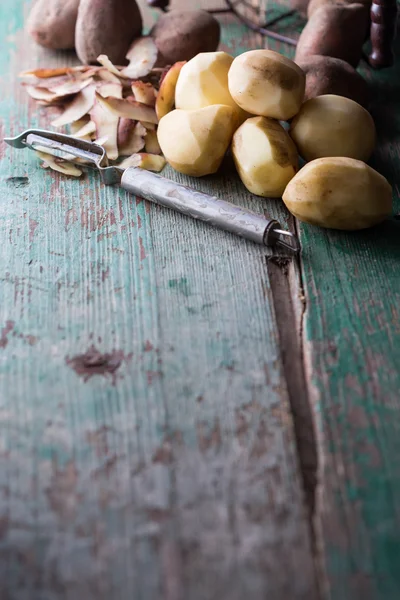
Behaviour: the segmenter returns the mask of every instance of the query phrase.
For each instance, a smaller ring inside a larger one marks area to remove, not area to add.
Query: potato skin
[[[353,4],[356,0],[311,0],[308,4],[307,10],[306,12],[309,19],[312,15],[318,8],[323,7],[335,5],[346,5]],[[365,6],[370,9],[373,0],[357,0],[357,3],[361,4]]]
[[[305,101],[318,96],[326,94],[334,94],[348,98],[353,100],[365,108],[369,105],[369,89],[366,81],[354,68],[346,62],[340,59],[326,56],[320,56],[316,55],[303,58],[297,62],[304,72],[306,76]]]
[[[296,49],[295,62],[299,62],[312,55],[323,55],[343,59],[354,67],[358,65],[362,55],[362,47],[365,40],[369,25],[369,8],[359,3],[346,5],[322,6],[313,13],[301,34]]]
[[[75,45],[75,28],[78,14],[79,0],[37,0],[30,13],[27,22],[27,31],[38,44],[49,49],[73,49]]]
[[[281,197],[285,187],[298,170],[298,155],[296,147],[286,131],[279,123],[272,119],[264,117],[254,117],[245,121],[234,134],[232,145],[232,153],[238,173],[245,187],[252,193],[259,196],[277,198]]]
[[[172,65],[177,62],[189,60],[201,52],[214,52],[218,47],[220,39],[220,26],[218,21],[210,14],[206,11],[202,10],[172,10],[161,16],[151,30],[150,35],[154,40],[159,51],[158,66]]]
[[[245,111],[251,114],[273,118],[280,120],[287,120],[293,117],[299,110],[304,98],[305,82],[305,76],[302,70],[292,61],[276,52],[269,50],[260,49],[246,52],[236,57],[233,62],[228,74],[229,90],[235,102]]]
[[[376,138],[375,124],[370,114],[365,109],[355,102],[349,99],[334,95],[323,95],[316,98],[311,99],[304,103],[300,111],[292,121],[290,127],[290,135],[297,147],[301,156],[308,161],[323,157],[334,156],[347,157],[365,161],[369,159],[374,149]]]
[[[388,182],[383,176],[363,162],[353,159],[341,157],[327,157],[312,161],[302,168],[289,183],[284,192],[282,199],[289,211],[300,220],[310,224],[328,228],[343,230],[361,230],[377,224],[386,219],[392,213],[392,188]]]
[[[81,0],[79,6],[75,37],[77,55],[83,64],[94,64],[100,54],[106,54],[114,64],[126,64],[126,54],[133,40],[141,35],[142,29],[142,17],[138,6],[135,0]]]

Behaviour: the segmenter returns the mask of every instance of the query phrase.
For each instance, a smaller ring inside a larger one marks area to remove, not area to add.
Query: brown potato
[[[351,99],[363,106],[367,108],[369,100],[369,89],[367,83],[359,73],[350,65],[341,59],[325,56],[309,56],[297,62],[306,75],[305,101],[306,100],[325,94],[333,94]]]
[[[296,49],[295,62],[299,63],[311,55],[324,55],[342,59],[356,68],[362,56],[362,47],[365,40],[369,24],[369,11],[367,7],[359,3],[354,4],[325,6],[318,8],[312,15],[302,32]]]
[[[219,44],[220,36],[220,26],[217,20],[205,10],[173,10],[160,17],[150,32],[159,50],[158,66],[171,65],[180,61],[188,61],[199,53],[204,52],[212,52],[216,50]]]
[[[27,21],[26,27],[28,32],[35,41],[42,46],[52,49],[73,49],[75,45],[75,28],[77,19],[79,0],[38,0],[33,6]]]
[[[309,1],[306,13],[309,19],[315,11],[319,8],[323,6],[342,5],[346,5],[351,4],[355,2],[355,0],[311,0]],[[369,10],[373,0],[357,0],[357,3],[367,6]]]
[[[327,228],[346,230],[356,230],[368,228],[385,220],[392,213],[392,188],[388,182],[383,176],[363,162],[353,159],[341,157],[328,157],[314,160],[301,169],[289,183],[286,188],[282,197],[285,204],[289,211],[301,221]]]
[[[79,59],[85,64],[92,64],[96,62],[99,55],[104,54],[115,64],[126,64],[125,58],[132,41],[141,35],[142,27],[142,17],[138,6],[135,0],[80,0],[76,29],[76,49]]]
[[[323,95],[316,98],[311,99],[304,103],[300,111],[293,120],[290,127],[290,135],[297,147],[301,156],[308,161],[324,157],[347,157],[365,161],[369,159],[374,149],[376,138],[375,124],[370,114],[361,106],[350,99],[335,95]]]

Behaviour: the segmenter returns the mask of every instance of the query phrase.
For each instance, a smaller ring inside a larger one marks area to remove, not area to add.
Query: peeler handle
[[[174,182],[154,173],[135,167],[130,167],[124,171],[121,181],[121,186],[130,193],[140,196],[155,203],[172,209],[186,215],[206,222],[216,227],[230,232],[257,243],[268,246],[278,242],[278,237],[273,234],[280,224],[275,220],[266,218],[228,202]]]

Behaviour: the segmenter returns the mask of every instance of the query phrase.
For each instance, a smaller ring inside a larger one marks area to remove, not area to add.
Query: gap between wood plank
[[[301,265],[299,259],[285,255],[276,254],[267,257],[267,266],[279,336],[282,362],[293,420],[300,470],[302,478],[309,523],[319,596],[322,597],[322,593],[324,576],[321,570],[321,562],[319,558],[318,528],[316,524],[316,501],[319,465],[318,449],[309,390],[304,361],[303,326],[306,309],[306,301],[303,290]]]

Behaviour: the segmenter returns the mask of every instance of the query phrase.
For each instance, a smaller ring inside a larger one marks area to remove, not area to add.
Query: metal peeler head
[[[28,148],[39,151],[45,152],[54,156],[73,162],[78,162],[82,159],[88,163],[94,166],[100,171],[103,182],[107,185],[112,185],[120,182],[123,171],[117,167],[109,165],[105,149],[101,146],[95,143],[86,141],[72,136],[36,129],[30,129],[13,138],[5,138],[5,142],[11,146],[20,149]]]

